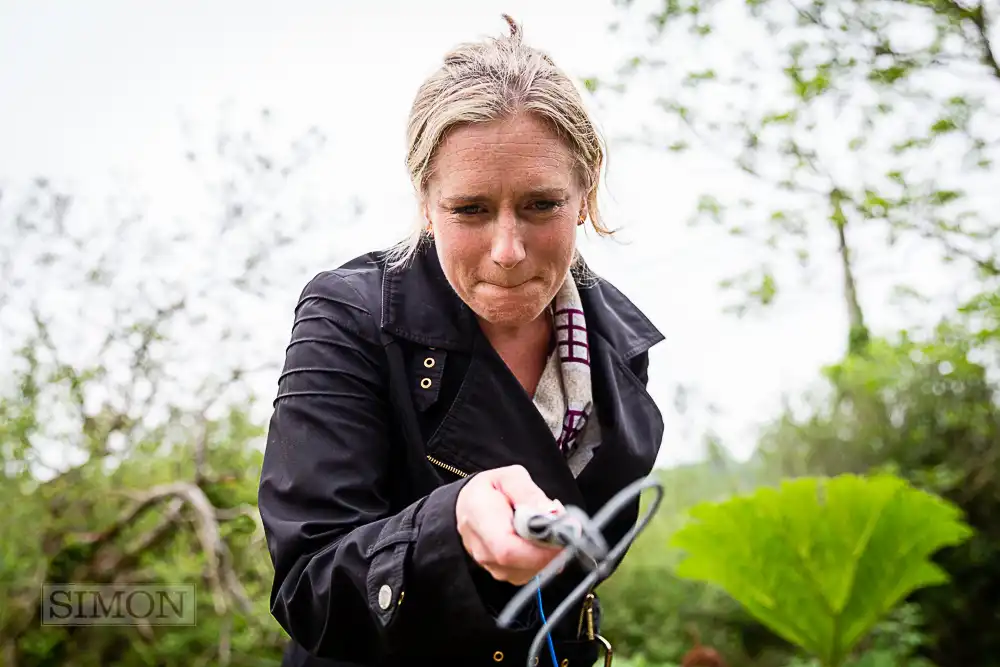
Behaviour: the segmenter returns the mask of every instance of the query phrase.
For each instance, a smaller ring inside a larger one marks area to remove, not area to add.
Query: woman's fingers
[[[522,465],[482,472],[461,491],[456,508],[459,531],[466,549],[472,558],[496,579],[520,585],[528,582],[560,552],[558,548],[538,544],[523,539],[513,531],[513,506],[524,505],[544,511],[553,508],[562,508],[561,504],[551,500],[536,486]]]
[[[554,502],[534,483],[524,466],[517,465],[496,470],[497,474],[493,477],[494,487],[506,496],[511,507],[524,506],[545,510],[554,506]]]
[[[558,554],[558,549],[530,544],[516,536],[506,538],[494,539],[489,538],[481,539],[477,537],[472,540],[472,549],[470,553],[480,566],[487,570],[496,579],[520,585],[528,582]]]

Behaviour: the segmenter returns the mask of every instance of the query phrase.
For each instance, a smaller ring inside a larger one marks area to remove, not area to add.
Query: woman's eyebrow
[[[476,202],[487,201],[490,197],[485,194],[471,194],[453,195],[439,198],[439,203],[444,206],[454,206]],[[527,198],[563,198],[567,196],[567,189],[559,186],[554,186],[550,187],[545,187],[533,188],[522,195]]]
[[[462,194],[439,198],[439,203],[444,206],[455,206],[472,202],[479,202],[487,200],[488,196],[481,194]]]
[[[552,187],[544,187],[532,189],[526,193],[526,196],[530,198],[552,198],[556,199],[565,197],[567,194],[567,190],[563,187],[554,186]]]

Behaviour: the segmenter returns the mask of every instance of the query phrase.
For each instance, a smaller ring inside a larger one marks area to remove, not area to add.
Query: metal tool
[[[593,526],[588,515],[581,509],[574,506],[546,511],[541,511],[521,506],[515,509],[513,523],[515,532],[523,538],[542,544],[559,547],[575,547],[583,563],[589,568],[608,554],[608,546],[601,531]]]
[[[523,538],[565,547],[539,574],[535,579],[518,590],[498,616],[497,623],[500,628],[509,628],[524,606],[575,557],[586,565],[590,572],[546,620],[534,638],[527,657],[528,667],[535,665],[543,642],[549,633],[579,601],[589,594],[598,583],[608,577],[614,566],[638,535],[649,523],[662,501],[664,488],[654,475],[635,481],[617,493],[591,518],[582,510],[572,506],[562,510],[533,511],[529,508],[514,512],[514,530]],[[608,549],[603,537],[602,529],[619,511],[637,498],[645,489],[654,489],[655,495],[635,524],[613,548]],[[605,665],[610,664],[610,647],[602,637],[601,642],[605,647]]]

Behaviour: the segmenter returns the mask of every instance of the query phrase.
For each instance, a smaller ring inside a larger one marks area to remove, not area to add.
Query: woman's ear
[[[421,203],[419,212],[422,228],[424,232],[433,237],[433,227],[430,216],[429,207],[425,201]]]

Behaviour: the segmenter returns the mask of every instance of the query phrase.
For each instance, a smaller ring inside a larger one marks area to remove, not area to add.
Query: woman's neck
[[[550,352],[553,329],[553,323],[548,309],[540,316],[529,323],[515,327],[498,326],[487,322],[480,321],[483,332],[495,350],[528,393],[533,396]]]
[[[527,347],[546,346],[551,335],[553,325],[548,308],[542,314],[530,322],[513,326],[491,323],[480,319],[480,325],[485,335],[494,346],[510,346],[519,345]]]

